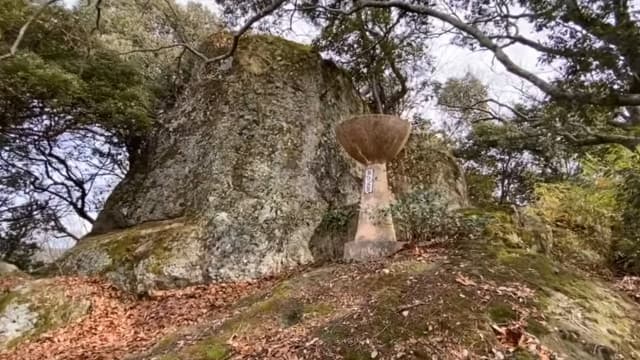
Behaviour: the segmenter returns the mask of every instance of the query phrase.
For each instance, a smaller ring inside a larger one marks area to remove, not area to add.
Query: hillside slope
[[[302,273],[279,283],[263,296],[245,299],[224,319],[163,339],[159,345],[138,359],[448,359],[504,359],[640,359],[639,307],[605,281],[555,264],[543,256],[504,249],[465,246],[457,249],[416,249],[400,254],[388,261],[364,265],[337,265]]]
[[[462,245],[408,249],[387,260],[368,264],[337,264],[309,269],[275,279],[247,284],[209,286],[152,295],[147,300],[126,297],[112,288],[105,294],[88,296],[92,303],[86,315],[69,323],[40,331],[11,345],[0,357],[4,359],[41,359],[44,353],[53,359],[268,359],[640,359],[640,307],[628,296],[616,290],[611,282],[554,262],[546,257],[479,241]],[[78,282],[69,282],[72,288],[79,289]],[[58,277],[58,283],[71,280]]]

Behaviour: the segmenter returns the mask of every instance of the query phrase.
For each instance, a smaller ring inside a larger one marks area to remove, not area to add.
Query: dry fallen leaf
[[[455,281],[465,286],[475,286],[477,285],[474,281],[467,277],[461,274],[458,274]]]
[[[52,279],[56,285],[64,288],[67,296],[89,299],[91,303],[90,312],[84,317],[61,328],[46,332],[36,338],[24,342],[9,351],[0,352],[0,360],[40,360],[45,358],[49,360],[84,359],[121,359],[125,355],[142,351],[152,346],[154,342],[181,326],[196,324],[214,316],[241,297],[266,285],[270,281],[197,286],[176,290],[153,291],[147,299],[137,300],[131,296],[120,291],[106,281],[101,279],[81,277],[60,277]]]

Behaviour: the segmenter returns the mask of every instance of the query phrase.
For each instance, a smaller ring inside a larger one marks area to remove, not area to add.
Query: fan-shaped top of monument
[[[411,128],[410,123],[399,118],[393,115],[371,114],[354,116],[338,125],[336,129],[336,135],[338,140],[349,155],[361,163],[365,164],[378,163],[385,163],[391,160],[398,154],[405,144],[409,136]]]

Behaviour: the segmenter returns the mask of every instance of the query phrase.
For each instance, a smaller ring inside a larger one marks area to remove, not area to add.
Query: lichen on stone
[[[20,342],[57,328],[84,315],[89,311],[90,303],[81,299],[74,298],[67,295],[64,287],[57,285],[54,280],[46,279],[38,279],[34,280],[27,280],[3,295],[0,299],[0,349],[11,347]]]

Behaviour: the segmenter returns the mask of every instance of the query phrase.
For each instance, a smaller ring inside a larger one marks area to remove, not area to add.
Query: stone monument
[[[387,210],[394,199],[388,184],[386,163],[390,161],[398,154],[405,144],[409,136],[411,128],[410,124],[396,116],[388,115],[372,114],[355,116],[339,124],[336,129],[336,137],[347,153],[357,161],[365,166],[361,196],[357,230],[354,241],[346,243],[344,249],[344,259],[352,261],[366,261],[383,257],[391,254],[399,250],[404,245],[396,240],[391,214]]]

